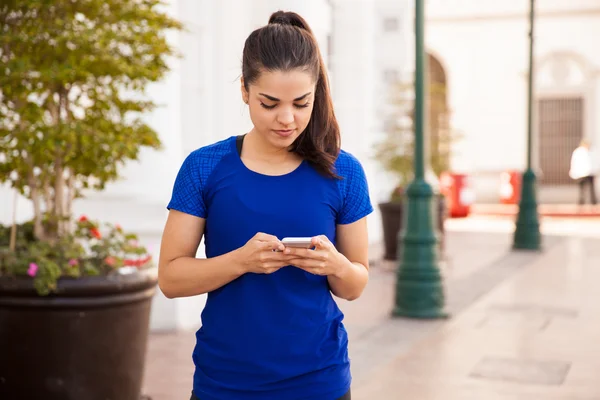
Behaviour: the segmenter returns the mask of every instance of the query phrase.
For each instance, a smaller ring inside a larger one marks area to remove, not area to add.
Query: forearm
[[[332,293],[338,297],[351,301],[357,299],[362,293],[368,281],[368,268],[362,264],[358,263],[353,263],[346,259],[344,267],[340,269],[340,273],[328,276],[328,280]]]
[[[241,263],[236,260],[235,251],[217,257],[206,259],[199,259],[191,257],[181,257],[173,260],[163,267],[159,269],[159,286],[164,295],[169,298],[186,297],[207,293],[221,287],[234,280],[245,273],[244,269]]]

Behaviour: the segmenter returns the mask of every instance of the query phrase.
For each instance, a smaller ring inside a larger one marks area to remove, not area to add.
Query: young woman
[[[359,297],[368,281],[368,245],[366,216],[372,212],[365,175],[360,163],[351,155],[341,150],[339,128],[333,111],[326,73],[316,41],[307,23],[298,14],[279,11],[270,16],[269,24],[251,33],[244,46],[241,85],[242,99],[248,105],[253,129],[245,135],[235,136],[192,152],[183,163],[175,182],[162,242],[159,266],[159,286],[168,298],[208,294],[193,356],[195,367],[192,399],[207,400],[323,400],[350,399],[351,380],[347,334],[342,323],[343,316],[331,294],[350,301]],[[311,237],[311,249],[286,247],[281,240],[286,237]],[[207,259],[194,258],[203,234]]]

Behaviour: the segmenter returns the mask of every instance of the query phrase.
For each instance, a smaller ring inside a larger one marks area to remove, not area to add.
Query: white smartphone
[[[310,237],[286,237],[281,240],[281,241],[286,247],[303,248],[312,248],[313,246],[311,242],[312,238]]]

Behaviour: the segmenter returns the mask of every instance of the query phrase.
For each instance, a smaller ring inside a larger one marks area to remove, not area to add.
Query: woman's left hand
[[[325,235],[320,235],[312,238],[312,243],[314,250],[310,249],[286,247],[283,254],[289,254],[295,256],[290,262],[290,265],[294,266],[316,275],[327,276],[331,275],[338,276],[342,275],[347,268],[348,261],[344,255],[338,252],[334,245],[330,241]]]

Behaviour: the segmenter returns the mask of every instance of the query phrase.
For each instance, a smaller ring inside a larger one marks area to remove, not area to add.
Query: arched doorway
[[[431,168],[438,177],[442,172],[449,170],[452,135],[449,128],[449,113],[447,95],[447,79],[445,70],[439,60],[429,52],[427,55],[427,76],[428,98],[427,106],[428,110],[429,138],[429,151]]]

